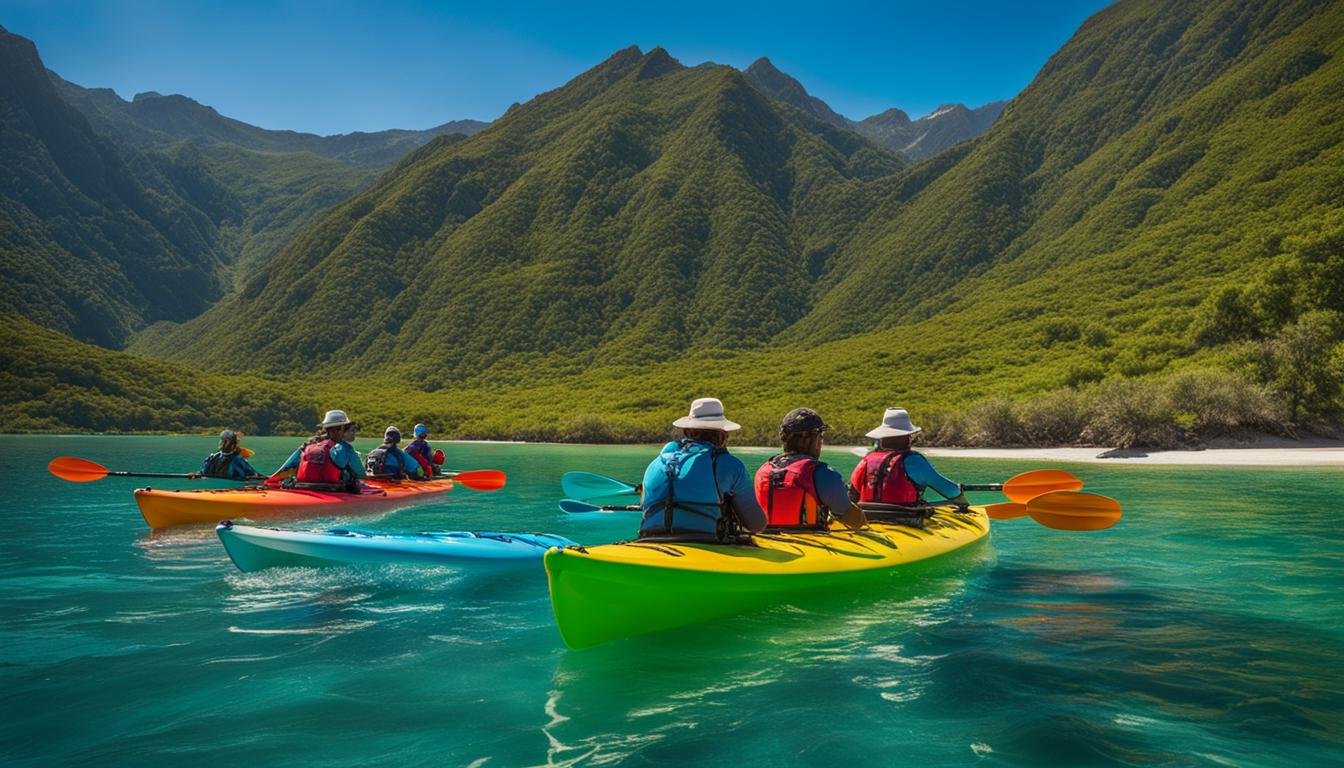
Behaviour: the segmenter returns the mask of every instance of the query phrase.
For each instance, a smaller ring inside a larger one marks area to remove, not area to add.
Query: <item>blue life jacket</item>
[[[717,458],[723,451],[703,442],[684,439],[677,443],[669,443],[649,465],[644,475],[642,500],[643,518],[639,533],[641,537],[687,535],[698,538],[722,539],[726,537],[725,525],[730,517],[724,514],[729,502],[719,490],[717,478]]]

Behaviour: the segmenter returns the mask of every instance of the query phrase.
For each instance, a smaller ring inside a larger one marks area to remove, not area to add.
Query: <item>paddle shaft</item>
[[[150,473],[119,471],[107,471],[106,476],[149,478],[168,478],[191,479],[200,479],[202,476],[194,474],[170,473]],[[220,479],[230,479],[228,478],[217,478]]]
[[[999,491],[1003,489],[1003,483],[990,483],[988,484],[963,484],[960,486],[963,491]]]

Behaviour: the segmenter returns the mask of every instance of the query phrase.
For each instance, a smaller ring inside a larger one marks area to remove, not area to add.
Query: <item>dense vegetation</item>
[[[103,345],[117,345],[145,323],[160,319],[182,320],[198,314],[222,293],[220,266],[226,258],[208,218],[186,200],[159,166],[140,155],[126,155],[94,133],[82,116],[59,99],[30,41],[0,29],[0,239],[0,311],[19,312],[41,324]]]
[[[485,131],[455,144],[439,139],[416,152],[366,192],[337,207],[289,246],[237,296],[175,332],[141,342],[139,350],[182,360],[203,359],[207,350],[219,370],[293,373],[297,356],[305,367],[405,374],[435,390],[499,364],[513,367],[555,353],[568,360],[598,351],[602,360],[625,363],[666,360],[692,349],[729,349],[755,346],[793,324],[809,306],[813,287],[853,219],[871,209],[879,181],[901,167],[900,159],[857,136],[798,114],[783,114],[730,67],[684,68],[659,49],[644,55],[630,48],[565,86],[512,110]],[[271,334],[239,342],[216,319],[223,315],[251,317]],[[359,322],[330,322],[337,308]]]
[[[0,315],[0,422],[6,431],[113,432],[150,431],[181,432],[207,432],[229,427],[251,434],[306,433],[319,417],[307,397],[297,397],[286,386],[252,377],[229,377],[202,373],[188,368],[84,344],[19,317]]]
[[[1344,4],[1299,1],[1191,4],[1130,0],[1091,18],[984,136],[914,166],[842,127],[763,94],[731,67],[683,67],[663,51],[625,50],[566,85],[515,109],[468,140],[435,139],[365,190],[315,219],[226,300],[196,319],[141,335],[135,351],[228,374],[282,376],[313,411],[344,406],[370,421],[434,423],[439,436],[596,440],[658,439],[694,396],[719,395],[750,442],[769,442],[780,415],[799,404],[819,408],[841,441],[858,440],[889,404],[911,408],[937,442],[968,444],[1078,443],[1171,446],[1228,434],[1338,425],[1344,404]]]
[[[0,290],[0,311],[14,312],[83,340],[116,348],[149,323],[192,319],[255,272],[321,212],[357,192],[408,151],[448,132],[474,132],[485,124],[462,120],[425,131],[394,131],[326,137],[257,128],[225,117],[185,97],[145,94],[128,103],[107,89],[83,89],[47,71],[30,41],[0,29],[0,160],[7,173],[0,180],[0,266],[7,278]]]

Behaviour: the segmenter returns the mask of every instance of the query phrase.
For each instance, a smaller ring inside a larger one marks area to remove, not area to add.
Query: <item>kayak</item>
[[[150,526],[155,529],[178,525],[208,523],[214,524],[227,519],[242,518],[257,520],[310,517],[374,512],[429,500],[452,489],[455,483],[449,477],[423,481],[366,480],[359,493],[256,487],[221,489],[167,490],[144,488],[135,490],[134,495],[142,515]]]
[[[271,567],[324,566],[370,563],[391,563],[433,565],[518,565],[539,561],[549,548],[574,546],[574,542],[563,537],[547,534],[473,532],[415,533],[411,534],[379,533],[339,529],[316,531],[298,531],[240,525],[225,521],[217,526],[216,531],[230,557],[240,570],[249,572]]]
[[[781,603],[806,593],[872,582],[896,573],[905,574],[939,557],[987,539],[990,523],[983,507],[972,507],[963,513],[941,506],[918,527],[873,521],[865,530],[851,531],[838,526],[825,532],[768,532],[750,537],[749,543],[740,545],[638,540],[601,546],[554,548],[544,556],[553,610],[562,638],[571,648],[584,648],[626,636],[659,631]]]

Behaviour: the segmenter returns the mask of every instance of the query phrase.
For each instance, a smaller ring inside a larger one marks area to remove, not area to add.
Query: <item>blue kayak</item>
[[[300,531],[238,525],[226,520],[217,526],[216,531],[229,555],[240,570],[249,572],[271,567],[324,566],[370,563],[389,563],[435,565],[517,565],[538,562],[549,548],[575,545],[564,537],[548,534],[475,532],[399,533],[380,533],[340,529],[317,531]]]

